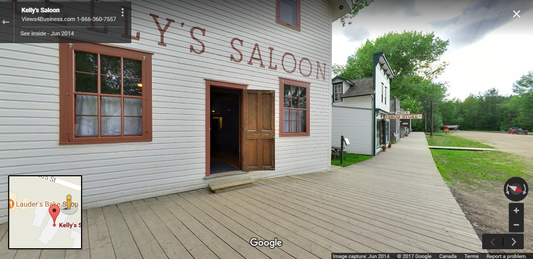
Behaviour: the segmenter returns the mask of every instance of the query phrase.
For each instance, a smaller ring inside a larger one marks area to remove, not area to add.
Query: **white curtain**
[[[76,136],[98,136],[98,123],[97,118],[98,113],[97,104],[97,96],[80,95],[76,95]],[[93,116],[79,116],[81,115],[95,115]]]
[[[98,135],[98,127],[97,114],[98,116],[97,101],[98,97],[85,95],[76,95],[76,136],[93,136]],[[121,113],[121,97],[101,97],[101,135],[121,135],[122,126]],[[130,98],[124,98],[124,116],[139,116],[137,117],[124,117],[124,135],[142,135],[142,99]],[[85,116],[87,115],[95,115],[93,116]]]
[[[124,98],[124,116],[140,116],[138,117],[124,117],[124,135],[142,135],[142,99],[130,98]]]
[[[121,97],[101,97],[101,135],[121,135]]]

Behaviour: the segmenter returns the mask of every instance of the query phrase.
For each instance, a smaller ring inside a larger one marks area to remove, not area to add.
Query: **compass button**
[[[512,201],[520,201],[524,199],[527,195],[529,191],[529,189],[527,184],[525,180],[519,177],[513,177],[506,181],[504,185],[504,193],[507,198]]]

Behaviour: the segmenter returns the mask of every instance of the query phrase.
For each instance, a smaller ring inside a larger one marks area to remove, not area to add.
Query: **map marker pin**
[[[59,206],[55,205],[51,205],[49,208],[49,212],[54,222],[53,226],[55,227],[56,226],[55,222],[58,215],[60,211]]]

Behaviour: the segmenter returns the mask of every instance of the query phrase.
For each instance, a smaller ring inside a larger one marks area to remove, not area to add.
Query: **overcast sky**
[[[412,30],[431,32],[442,39],[451,41],[447,51],[440,59],[449,63],[444,73],[436,80],[449,82],[448,94],[450,98],[456,97],[463,100],[471,93],[476,94],[495,87],[503,95],[512,94],[512,84],[533,68],[533,1],[529,0],[417,0],[375,0],[369,6],[359,12],[349,25],[342,27],[339,20],[333,23],[333,64],[345,64],[348,57],[367,40],[373,40],[391,31],[399,32]],[[515,16],[514,10],[521,17]]]

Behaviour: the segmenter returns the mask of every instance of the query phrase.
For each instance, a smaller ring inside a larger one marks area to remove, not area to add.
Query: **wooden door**
[[[275,91],[253,90],[243,90],[242,123],[242,132],[241,136],[242,142],[241,162],[243,171],[270,170],[274,170],[275,151],[274,110]]]

